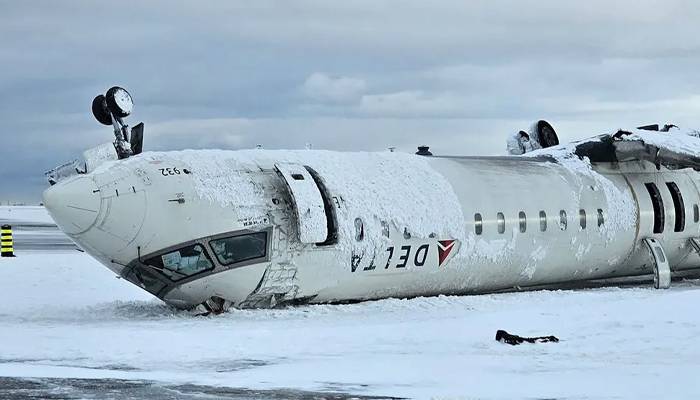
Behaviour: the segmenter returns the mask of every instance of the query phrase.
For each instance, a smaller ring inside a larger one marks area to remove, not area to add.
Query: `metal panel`
[[[299,229],[299,238],[302,243],[320,243],[325,241],[328,235],[328,224],[321,192],[313,178],[303,165],[288,163],[277,163],[275,167],[280,176],[284,179],[294,202]]]
[[[670,287],[671,279],[670,264],[669,266],[668,258],[660,243],[654,239],[650,238],[642,239],[649,249],[654,259],[654,287],[658,289],[666,289]]]

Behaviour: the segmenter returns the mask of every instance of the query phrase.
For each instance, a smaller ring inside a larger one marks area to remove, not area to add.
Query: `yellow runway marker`
[[[0,257],[15,257],[14,254],[12,233],[12,229],[10,225],[3,225],[0,229]]]

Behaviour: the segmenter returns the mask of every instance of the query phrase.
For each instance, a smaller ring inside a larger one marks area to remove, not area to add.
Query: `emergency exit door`
[[[303,243],[320,243],[325,241],[328,236],[328,223],[322,194],[317,184],[307,169],[302,165],[290,163],[279,163],[275,165],[275,169],[285,182],[289,190],[293,201],[298,224],[299,234],[299,240]]]

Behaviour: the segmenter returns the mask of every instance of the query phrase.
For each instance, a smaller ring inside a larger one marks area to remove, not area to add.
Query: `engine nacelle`
[[[507,149],[509,154],[514,155],[521,155],[537,149],[552,147],[559,144],[559,139],[554,129],[551,124],[544,120],[539,120],[532,124],[528,132],[520,131],[510,136],[507,141]]]

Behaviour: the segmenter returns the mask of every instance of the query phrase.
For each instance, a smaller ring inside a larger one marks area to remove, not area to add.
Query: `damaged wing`
[[[619,162],[641,160],[648,161],[658,165],[663,165],[670,168],[683,168],[688,167],[700,170],[700,132],[694,131],[683,131],[676,129],[661,131],[643,129],[619,130],[613,134],[602,135],[582,142],[576,143],[574,153],[581,157],[587,157],[593,162]]]
[[[611,134],[604,134],[580,141],[562,145],[545,148],[527,155],[536,156],[545,156],[559,154],[563,151],[574,154],[582,158],[586,157],[592,162],[620,162],[641,160],[652,162],[658,166],[662,165],[670,169],[689,168],[700,170],[700,131],[694,130],[682,130],[672,125],[666,125],[660,130],[656,124],[628,130],[621,129]]]

